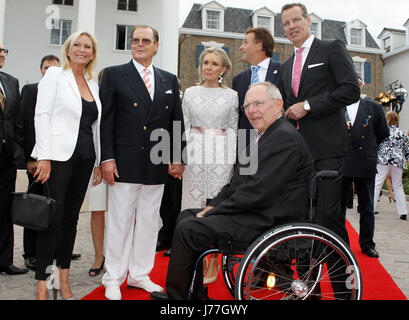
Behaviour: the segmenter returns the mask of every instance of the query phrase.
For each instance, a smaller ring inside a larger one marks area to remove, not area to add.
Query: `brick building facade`
[[[194,4],[180,31],[179,44],[179,76],[184,90],[200,81],[197,69],[199,55],[208,46],[219,46],[224,48],[228,54],[233,66],[231,74],[225,79],[230,87],[232,76],[248,68],[247,64],[241,61],[241,53],[239,49],[242,43],[245,30],[250,27],[266,27],[273,33],[276,44],[273,60],[284,62],[294,54],[293,46],[286,37],[281,22],[281,16],[266,7],[256,10],[224,7],[214,0],[203,5],[199,4]],[[368,31],[365,24],[359,20],[348,22],[329,20],[325,20],[314,14],[309,14],[312,21],[312,31],[315,36],[321,39],[338,39],[344,42],[354,62],[356,70],[366,82],[363,91],[363,95],[374,99],[384,89],[383,76],[383,65],[382,56],[383,52]]]

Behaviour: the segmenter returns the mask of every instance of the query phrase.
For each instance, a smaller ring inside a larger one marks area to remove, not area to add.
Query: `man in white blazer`
[[[156,30],[148,26],[136,26],[132,33],[131,40],[132,60],[127,64],[106,68],[101,79],[100,94],[102,105],[101,138],[101,168],[103,176],[108,184],[108,203],[106,249],[106,271],[101,282],[106,287],[105,296],[111,300],[121,300],[120,287],[127,277],[127,283],[130,288],[140,288],[150,292],[164,290],[150,280],[149,274],[153,268],[157,241],[159,211],[164,187],[169,173],[176,177],[180,177],[185,169],[180,159],[169,158],[169,162],[156,164],[151,161],[151,152],[157,143],[151,140],[151,132],[169,131],[170,143],[170,155],[172,155],[173,146],[182,145],[181,141],[173,138],[173,126],[176,121],[184,132],[183,118],[177,77],[152,65],[152,60],[158,49],[159,43],[159,36]]]

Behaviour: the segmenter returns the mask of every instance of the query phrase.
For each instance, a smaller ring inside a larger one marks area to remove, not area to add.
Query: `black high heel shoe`
[[[103,255],[103,258],[102,263],[100,267],[96,269],[90,269],[89,272],[88,272],[91,277],[94,277],[99,275],[103,269],[105,261],[105,257]]]

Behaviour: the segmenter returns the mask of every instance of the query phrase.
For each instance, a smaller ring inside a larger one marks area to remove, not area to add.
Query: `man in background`
[[[389,136],[389,131],[384,112],[382,106],[374,101],[360,98],[357,102],[351,105],[347,106],[345,114],[348,130],[348,150],[344,157],[344,170],[342,188],[342,210],[345,216],[348,199],[348,192],[352,187],[353,182],[358,201],[358,210],[360,217],[359,244],[363,253],[370,257],[377,258],[379,257],[378,253],[375,248],[375,243],[373,239],[375,227],[374,204],[374,197],[375,179],[378,156],[378,147],[381,142]],[[361,90],[364,84],[361,78],[358,76]]]
[[[24,162],[23,145],[23,125],[21,117],[19,83],[17,79],[6,73],[0,71],[0,271],[10,275],[17,275],[27,273],[28,269],[21,269],[14,266],[13,261],[14,234],[11,216],[11,209],[12,197],[11,192],[15,192],[15,185],[17,173],[17,168]],[[4,65],[8,51],[0,41],[0,70]]]

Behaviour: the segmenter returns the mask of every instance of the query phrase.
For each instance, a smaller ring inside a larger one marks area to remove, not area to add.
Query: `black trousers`
[[[374,189],[374,178],[359,178],[343,177],[342,200],[342,210],[345,217],[346,213],[346,210],[348,198],[348,191],[349,185],[353,182],[355,186],[355,190],[358,200],[358,211],[360,214],[360,219],[359,242],[361,249],[365,251],[370,248],[376,248],[373,239],[375,227],[374,204],[374,199],[373,195]]]
[[[159,231],[158,238],[158,242],[166,244],[171,245],[172,241],[173,234],[176,226],[176,221],[179,214],[181,210],[182,186],[182,180],[176,179],[169,175],[168,180],[164,187],[164,191],[161,204],[160,211],[160,216],[162,220],[162,226]]]
[[[24,251],[23,258],[35,258],[36,256],[36,247],[37,237],[38,231],[26,228],[24,228],[23,231],[23,245]],[[43,194],[43,185],[40,183],[35,183],[30,190],[30,193],[33,193],[41,195]],[[32,174],[27,173],[28,181],[29,185],[35,180]]]
[[[74,155],[66,162],[51,161],[51,173],[49,181],[49,185],[51,197],[56,201],[56,212],[51,220],[49,229],[43,232],[38,232],[37,241],[37,262],[35,280],[46,280],[51,272],[50,266],[53,264],[56,248],[57,250],[57,265],[62,269],[69,269],[77,230],[77,225],[80,209],[86,193],[95,160],[89,159],[83,159]]]
[[[201,218],[196,218],[196,214],[203,209],[189,209],[181,212],[177,220],[177,224],[173,238],[172,245],[172,252],[169,263],[166,281],[166,291],[171,299],[182,300],[186,300],[193,275],[195,262],[202,252],[216,245],[217,241],[217,234],[206,226],[205,219]],[[195,285],[196,288],[201,287],[203,280],[203,268],[201,264],[197,269],[198,273],[196,278],[198,282]],[[194,294],[193,299],[201,298]]]
[[[343,157],[331,158],[314,161],[315,172],[328,170],[337,171],[339,174],[338,178],[334,179],[320,181],[317,185],[317,210],[318,224],[322,225],[334,232],[344,240],[349,245],[349,239],[345,224],[345,216],[341,209],[342,178],[343,170]]]
[[[11,218],[11,210],[12,196],[10,193],[15,191],[15,185],[16,181],[17,169],[13,163],[6,150],[4,144],[0,152],[0,267],[5,267],[13,264],[13,257],[14,237],[13,224]]]

